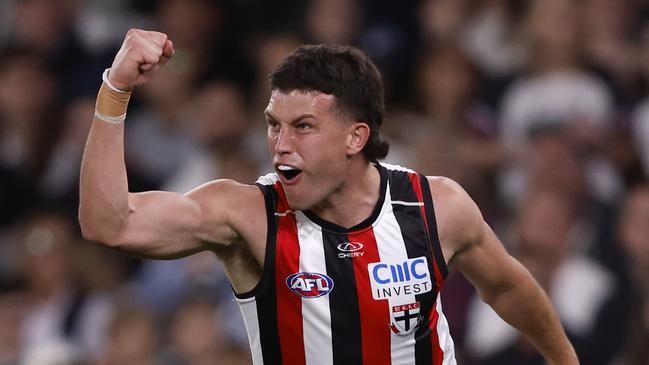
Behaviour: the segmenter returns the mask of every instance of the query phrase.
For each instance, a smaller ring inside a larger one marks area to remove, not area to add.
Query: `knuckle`
[[[166,41],[167,37],[167,35],[163,33],[156,32],[152,38],[153,43],[160,47],[164,45]]]

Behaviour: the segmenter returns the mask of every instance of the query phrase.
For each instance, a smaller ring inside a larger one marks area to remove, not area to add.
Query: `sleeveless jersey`
[[[439,241],[431,195],[426,177],[404,168],[385,164],[377,164],[381,178],[379,199],[370,217],[356,226],[348,229],[324,220],[309,211],[291,211],[279,179],[275,173],[263,176],[256,182],[264,194],[268,223],[268,234],[263,273],[259,283],[251,292],[236,295],[246,325],[254,365],[344,364],[359,365],[417,364],[436,365],[456,364],[452,339],[441,306],[439,293],[447,272]]]

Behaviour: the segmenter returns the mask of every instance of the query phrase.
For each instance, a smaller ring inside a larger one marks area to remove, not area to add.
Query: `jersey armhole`
[[[267,232],[265,254],[262,276],[256,286],[248,292],[238,293],[232,288],[235,298],[241,301],[246,301],[251,298],[260,296],[266,291],[272,278],[274,271],[275,251],[277,232],[277,221],[275,215],[275,211],[277,196],[275,191],[272,186],[256,183],[255,185],[260,189],[264,197],[267,225]]]
[[[441,245],[438,233],[437,224],[434,207],[429,181],[426,176],[420,174],[419,176],[422,189],[422,194],[426,217],[428,224],[429,235],[431,242],[434,259],[444,280],[448,275],[448,270],[441,246]]]

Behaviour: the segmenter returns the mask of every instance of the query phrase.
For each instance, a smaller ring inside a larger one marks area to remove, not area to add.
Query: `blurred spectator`
[[[27,298],[22,288],[18,287],[0,292],[0,328],[3,328],[0,332],[0,365],[15,365],[19,364],[20,356],[20,352],[23,347],[21,325],[23,319],[26,314],[26,306]]]
[[[644,177],[649,179],[649,98],[646,94],[645,97],[636,107],[631,124],[631,137],[634,149],[640,161]],[[649,25],[644,30],[642,46],[644,46],[643,57],[645,61],[642,64],[641,71],[645,78],[649,78],[649,50]]]
[[[423,39],[426,46],[442,45],[446,43],[458,41],[461,36],[472,9],[470,1],[466,0],[423,0],[417,13]]]
[[[143,307],[132,305],[124,304],[116,308],[115,313],[110,322],[108,329],[108,337],[105,349],[99,360],[93,364],[98,365],[161,365],[166,364],[162,358],[159,346],[160,344],[159,328],[156,324],[156,319],[149,310]]]
[[[241,346],[232,346],[227,349],[225,354],[221,358],[222,360],[220,364],[223,365],[252,365],[251,358],[248,348]]]
[[[60,136],[55,141],[49,153],[49,157],[41,178],[36,187],[39,194],[44,203],[59,208],[71,217],[76,218],[78,206],[78,199],[79,169],[87,135],[90,128],[88,120],[92,118],[94,110],[94,97],[89,96],[78,98],[69,102],[63,112],[62,129]]]
[[[36,349],[51,347],[54,352],[80,352],[82,345],[79,329],[83,322],[79,311],[82,303],[76,280],[74,279],[70,253],[73,246],[77,244],[72,225],[66,218],[55,214],[43,213],[23,221],[17,234],[17,241],[21,250],[21,265],[27,286],[25,307],[27,311],[26,316],[21,326],[23,353],[32,356],[40,356]]]
[[[614,230],[612,225],[608,223],[614,219],[614,209],[612,205],[604,201],[592,192],[592,187],[588,184],[587,165],[586,157],[572,139],[565,134],[562,128],[550,126],[531,133],[527,154],[521,158],[528,191],[545,190],[553,190],[570,197],[579,220],[578,232],[575,236],[575,244],[577,249],[584,253],[588,253],[617,274],[621,273],[623,264],[620,251],[614,243]]]
[[[537,0],[532,2],[528,12],[527,26],[532,47],[529,75],[520,78],[507,90],[502,107],[501,136],[507,148],[517,155],[525,154],[530,135],[536,130],[558,125],[588,156],[588,182],[591,192],[601,199],[612,201],[621,191],[621,180],[606,156],[601,152],[612,124],[612,101],[610,93],[605,84],[585,72],[579,61],[578,10],[576,3],[570,0]],[[520,163],[514,163],[504,177],[503,190],[506,199],[513,203],[524,193],[525,185]]]
[[[5,47],[0,48],[21,48],[28,49],[35,53],[37,57],[55,76],[60,83],[61,95],[63,99],[80,95],[87,91],[96,89],[96,82],[87,83],[90,75],[94,76],[101,68],[105,54],[92,55],[85,49],[80,36],[76,28],[76,20],[80,12],[82,2],[74,0],[66,0],[53,2],[48,0],[21,0],[13,2],[10,31]]]
[[[228,340],[226,336],[227,330],[218,319],[216,302],[209,299],[204,296],[191,296],[184,300],[178,307],[171,323],[171,334],[170,345],[174,360],[170,364],[177,365],[214,365],[224,363],[224,357],[228,358]]]
[[[57,99],[57,85],[51,73],[47,71],[43,62],[37,54],[28,51],[16,50],[0,54],[0,166],[3,207],[12,207],[1,212],[0,224],[10,223],[37,205],[38,201],[36,186],[44,171],[52,147],[60,129]]]
[[[103,247],[86,242],[76,247],[72,254],[75,276],[78,282],[79,290],[79,322],[77,332],[78,342],[82,345],[86,358],[93,360],[100,356],[106,342],[109,323],[121,298],[130,296],[124,284],[127,278],[127,263],[124,257]]]
[[[403,101],[409,94],[404,92],[409,86],[413,57],[416,52],[414,48],[417,43],[416,38],[416,27],[411,26],[414,22],[414,14],[417,7],[417,1],[405,0],[396,3],[387,1],[337,0],[312,0],[307,3],[305,12],[304,37],[308,43],[336,43],[353,45],[361,48],[370,55],[381,68],[383,73],[386,100],[392,100]]]
[[[163,68],[152,82],[139,90],[139,94],[143,99],[143,104],[129,112],[129,122],[126,126],[126,161],[130,168],[129,183],[135,190],[157,187],[184,163],[193,152],[196,147],[193,140],[183,131],[182,122],[182,114],[185,110],[194,93],[194,81],[191,76],[192,70],[176,70],[176,64],[181,63],[182,59],[173,59],[168,64],[169,68]]]
[[[620,337],[623,332],[625,308],[617,294],[619,289],[613,275],[598,263],[579,253],[573,236],[577,233],[577,217],[574,202],[569,195],[557,191],[544,189],[532,191],[522,203],[517,226],[518,237],[515,252],[517,257],[548,293],[556,308],[567,332],[572,339],[580,358],[584,364],[609,364],[621,345]],[[501,320],[493,310],[476,298],[471,305],[468,322],[467,348],[478,364],[542,364],[544,359],[514,329]]]
[[[65,342],[51,342],[29,350],[25,355],[22,364],[27,365],[84,365],[83,356],[78,349],[73,344]]]
[[[71,0],[65,0],[55,3],[45,0],[26,0],[14,2],[13,14],[14,18],[12,39],[15,43],[29,47],[42,52],[42,54],[54,54],[63,51],[62,45],[65,41],[66,35],[71,29],[69,28],[74,19],[78,4]]]
[[[500,78],[512,75],[521,71],[524,67],[528,51],[522,29],[523,24],[521,16],[524,12],[527,2],[507,0],[483,0],[478,9],[466,25],[466,32],[463,38],[463,44],[469,54],[486,74],[494,78]]]
[[[255,158],[260,162],[267,159],[265,153],[261,156],[255,156],[250,151],[246,151],[246,132],[249,128],[244,97],[240,89],[232,83],[221,81],[213,81],[197,91],[183,117],[185,121],[180,126],[197,144],[193,156],[188,156],[181,166],[167,181],[163,188],[172,191],[185,192],[207,181],[226,176],[239,181],[252,183],[261,173],[257,168]],[[236,156],[237,164],[227,164],[228,158]]]
[[[226,74],[228,79],[235,80],[245,79],[247,74],[246,63],[239,60],[240,52],[230,49],[229,34],[222,34],[225,26],[224,6],[219,2],[204,0],[181,1],[177,0],[163,0],[158,7],[157,20],[160,24],[160,30],[167,33],[174,43],[175,54],[171,61],[141,91],[145,104],[131,115],[127,137],[127,162],[134,168],[129,176],[136,187],[143,189],[157,187],[193,155],[198,153],[195,141],[184,131],[187,126],[181,124],[194,122],[184,116],[193,106],[190,102],[196,94],[198,88],[212,77]]]
[[[421,58],[416,75],[417,94],[415,110],[419,113],[394,117],[400,118],[400,122],[387,123],[386,132],[393,138],[395,153],[405,155],[400,158],[424,174],[447,176],[459,182],[473,197],[489,216],[494,213],[495,173],[506,157],[499,142],[495,122],[490,111],[479,98],[476,87],[479,78],[472,62],[458,46],[450,43],[431,50]],[[408,124],[408,128],[403,128],[403,124]]]
[[[305,25],[306,29],[306,39],[314,43],[326,43],[355,44],[357,43],[363,20],[362,18],[363,14],[358,0],[310,0],[307,8]]]
[[[642,174],[645,178],[649,178],[649,100],[646,100],[639,104],[632,122],[632,130],[631,134],[632,136],[634,149],[637,153],[642,165],[643,172]]]
[[[584,2],[583,29],[583,46],[588,65],[594,68],[607,82],[614,95],[619,107],[627,107],[636,101],[639,85],[637,76],[641,60],[641,54],[632,36],[633,27],[635,26],[634,15],[631,8],[633,2],[629,0],[589,0]]]
[[[631,281],[632,293],[630,300],[629,329],[625,337],[626,345],[617,364],[622,365],[643,365],[649,363],[649,349],[647,345],[649,341],[649,214],[649,185],[644,184],[632,189],[626,197],[618,224],[620,242],[626,254]]]
[[[207,79],[218,78],[224,78],[245,84],[252,82],[250,62],[244,57],[240,46],[242,35],[236,31],[236,12],[229,1],[215,0],[158,0],[155,21],[161,32],[165,32],[174,43],[174,56],[173,71],[180,73],[189,73],[189,79],[198,84]]]
[[[259,118],[263,118],[261,115],[267,104],[271,93],[268,77],[274,69],[285,57],[302,43],[300,38],[294,34],[288,33],[275,33],[273,34],[261,35],[259,38],[252,40],[248,46],[248,52],[254,60],[256,68],[257,79],[254,86],[253,97],[249,114],[254,114]]]

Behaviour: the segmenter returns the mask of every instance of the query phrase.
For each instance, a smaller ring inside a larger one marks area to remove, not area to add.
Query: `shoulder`
[[[254,204],[259,202],[263,202],[263,197],[259,188],[254,185],[241,183],[228,179],[214,180],[199,186],[185,194],[189,197],[200,202],[208,202],[217,201],[222,205],[238,206],[242,207],[249,204]]]
[[[241,183],[228,179],[221,179],[206,183],[186,193],[187,196],[197,202],[200,206],[204,222],[208,224],[211,222],[220,222],[225,223],[241,235],[247,236],[246,231],[251,226],[257,226],[261,227],[266,226],[259,222],[265,218],[265,206],[263,194],[259,188],[255,185]]]
[[[484,232],[484,224],[482,214],[474,201],[468,194],[458,183],[451,179],[445,177],[427,176],[430,188],[434,206],[439,238],[446,257],[449,261],[454,254],[466,248],[480,240]]]

